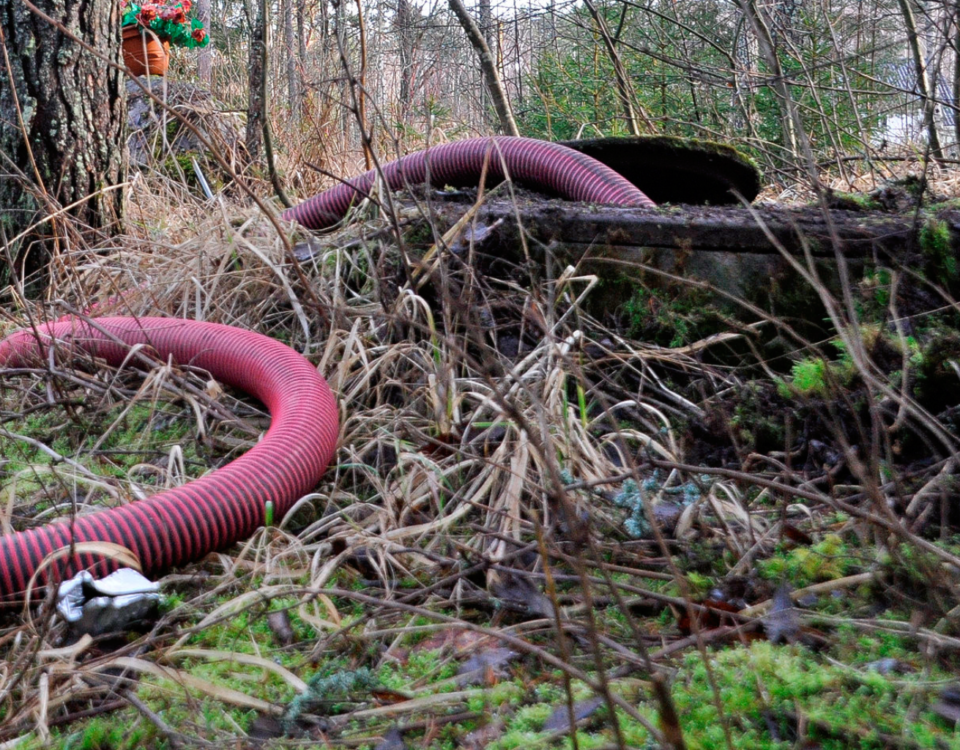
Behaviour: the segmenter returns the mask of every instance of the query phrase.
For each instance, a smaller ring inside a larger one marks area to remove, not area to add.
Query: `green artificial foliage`
[[[157,36],[160,41],[167,41],[173,46],[189,48],[205,47],[208,43],[209,37],[200,20],[188,16],[192,6],[192,0],[177,0],[173,2],[161,3],[146,3],[140,4],[130,1],[123,8],[122,27],[136,26],[143,30],[151,32]]]

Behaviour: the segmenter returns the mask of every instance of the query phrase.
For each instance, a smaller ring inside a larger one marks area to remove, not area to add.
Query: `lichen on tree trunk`
[[[125,102],[120,71],[107,61],[121,62],[120,4],[112,0],[33,0],[38,8],[99,52],[101,56],[92,54],[54,25],[34,13],[22,2],[0,2],[0,181],[0,245],[11,258],[21,251],[26,242],[10,242],[45,216],[76,203],[68,212],[86,227],[110,233],[118,232],[123,212],[123,190],[111,189],[123,180],[126,159],[123,136]],[[57,225],[47,222],[25,239],[31,242],[54,233]],[[39,252],[29,265],[35,269],[46,262],[45,252]],[[10,275],[5,257],[0,266],[0,284]]]
[[[252,160],[257,161],[262,157],[263,137],[263,122],[265,117],[264,86],[264,53],[266,41],[264,34],[264,18],[261,3],[247,0],[245,6],[251,30],[249,45],[248,70],[248,82],[249,86],[246,133],[246,146]]]

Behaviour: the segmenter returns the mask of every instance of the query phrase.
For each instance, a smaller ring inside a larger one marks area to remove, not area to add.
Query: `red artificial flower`
[[[192,0],[181,0],[180,4],[183,9],[188,14],[192,8]]]
[[[174,8],[165,8],[160,13],[160,17],[164,20],[171,21],[178,24],[184,24],[186,21],[186,16],[182,7],[176,7]]]
[[[137,17],[139,22],[144,25],[149,25],[150,22],[157,18],[158,14],[157,6],[153,4],[146,4],[141,7],[140,12]]]
[[[197,28],[193,30],[191,36],[198,44],[202,44],[206,38],[207,34],[203,28]]]

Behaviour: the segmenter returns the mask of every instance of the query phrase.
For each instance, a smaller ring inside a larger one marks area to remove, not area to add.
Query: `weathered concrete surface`
[[[518,221],[529,236],[539,241],[607,248],[626,247],[666,248],[689,251],[716,251],[779,254],[776,243],[791,253],[803,252],[805,245],[814,256],[833,257],[836,246],[847,256],[879,251],[897,253],[917,247],[918,226],[915,217],[875,212],[831,211],[828,220],[818,208],[787,209],[764,207],[722,207],[673,206],[656,209],[601,207],[556,200],[528,201],[517,204],[504,200],[493,200],[477,212],[478,222],[491,224],[499,220],[515,228]],[[954,212],[945,218],[953,231],[955,247],[960,234],[960,212]],[[442,214],[464,210],[461,205],[442,206]]]
[[[804,254],[809,253],[824,283],[838,290],[837,250],[843,255],[849,272],[858,275],[864,261],[895,265],[902,259],[920,255],[919,230],[926,218],[885,213],[832,210],[825,216],[819,208],[800,209],[678,206],[653,209],[599,207],[570,202],[521,197],[517,202],[494,198],[475,213],[478,227],[496,227],[496,238],[486,240],[491,253],[508,253],[520,247],[518,232],[521,226],[533,255],[551,252],[557,263],[580,263],[583,270],[595,270],[604,275],[615,273],[651,283],[663,282],[667,274],[708,283],[724,293],[758,301],[805,284],[784,255],[785,251],[805,263]],[[469,207],[455,201],[432,206],[443,229],[451,226]],[[937,216],[949,229],[951,250],[955,254],[960,246],[960,212],[954,211]]]

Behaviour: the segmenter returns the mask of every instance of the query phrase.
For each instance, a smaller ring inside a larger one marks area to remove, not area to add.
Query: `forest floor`
[[[960,526],[957,448],[960,423],[960,271],[936,221],[910,257],[875,257],[826,281],[800,264],[793,277],[771,281],[766,310],[674,279],[622,268],[614,278],[575,267],[546,268],[518,246],[510,258],[483,246],[483,226],[447,232],[410,213],[394,223],[373,216],[322,238],[282,234],[258,210],[223,200],[205,203],[155,173],[133,185],[129,234],[97,249],[62,253],[55,261],[46,302],[5,302],[0,334],[35,316],[53,318],[124,292],[115,312],[200,318],[256,330],[301,350],[327,378],[341,405],[339,450],[316,492],[250,540],[162,577],[162,613],[138,631],[69,644],[63,624],[41,612],[8,611],[0,622],[0,747],[93,749],[297,747],[436,748],[960,748]],[[2,381],[0,428],[9,431],[0,460],[0,522],[18,530],[185,482],[222,465],[258,440],[186,394],[189,379],[248,426],[267,424],[260,405],[173,367],[143,373],[85,368],[72,377],[42,371]],[[51,461],[38,442],[74,462]]]

